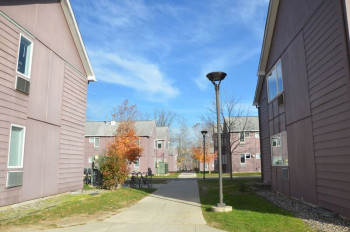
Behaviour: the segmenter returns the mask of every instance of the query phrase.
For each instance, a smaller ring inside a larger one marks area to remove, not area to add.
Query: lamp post
[[[206,77],[212,82],[215,87],[216,97],[216,103],[217,123],[217,132],[218,144],[219,164],[219,202],[216,207],[212,207],[214,211],[224,212],[228,212],[232,211],[232,207],[230,206],[226,206],[226,205],[223,201],[223,196],[222,175],[222,158],[221,145],[220,114],[220,110],[219,89],[221,81],[228,75],[224,72],[212,72],[206,75]]]
[[[204,159],[203,158],[204,162],[204,174],[203,179],[205,179],[205,135],[209,132],[204,130],[202,131],[201,132],[203,136],[203,145]]]

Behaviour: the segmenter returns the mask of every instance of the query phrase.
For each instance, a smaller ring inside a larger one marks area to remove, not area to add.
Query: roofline
[[[71,32],[80,57],[82,61],[84,69],[86,73],[88,82],[89,81],[97,81],[94,73],[88,56],[86,50],[78,25],[76,21],[74,13],[70,3],[70,0],[61,0],[60,2],[63,9],[64,14]]]
[[[265,27],[264,36],[261,52],[259,63],[258,71],[257,74],[258,78],[256,88],[253,104],[253,105],[257,106],[260,96],[262,86],[264,78],[266,74],[266,68],[269,55],[272,42],[273,35],[279,6],[280,0],[270,0],[267,18]]]

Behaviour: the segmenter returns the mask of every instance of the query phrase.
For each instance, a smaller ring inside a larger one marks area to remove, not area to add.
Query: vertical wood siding
[[[334,1],[329,0],[324,2],[320,8],[304,28],[304,37],[305,51],[311,109],[312,113],[312,123],[316,168],[318,204],[325,207],[336,211],[348,216],[350,215],[350,123],[350,96],[349,73],[349,59],[347,51],[347,43],[345,39],[346,33],[344,23],[342,6],[340,0]]]
[[[82,187],[82,183],[83,177],[82,173],[84,165],[84,154],[85,120],[86,101],[87,91],[87,82],[85,78],[80,75],[74,70],[67,65],[65,66],[62,108],[61,133],[60,145],[59,172],[58,191],[61,192],[69,191],[78,189]]]

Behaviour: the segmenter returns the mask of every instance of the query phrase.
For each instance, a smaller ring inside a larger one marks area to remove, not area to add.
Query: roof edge
[[[258,77],[255,94],[254,98],[253,105],[257,106],[260,96],[262,86],[264,78],[266,74],[266,69],[267,61],[269,56],[273,35],[279,6],[280,0],[271,0],[269,6],[268,14],[267,16],[264,34],[264,37],[262,46],[257,75]]]
[[[89,81],[97,81],[94,73],[88,56],[86,50],[78,25],[76,21],[74,13],[70,3],[70,0],[61,0],[60,2],[70,30],[72,34],[73,38],[74,41],[77,47],[78,52],[83,64],[84,69],[86,73],[88,82]]]

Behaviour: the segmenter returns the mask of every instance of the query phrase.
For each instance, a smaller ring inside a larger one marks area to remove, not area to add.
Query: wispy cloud
[[[157,65],[146,61],[131,57],[122,57],[113,53],[98,51],[91,51],[91,52],[95,66],[95,71],[99,79],[99,80],[112,83],[117,84],[131,88],[140,92],[142,92],[143,96],[153,101],[164,101],[175,97],[181,92],[174,86],[172,81],[165,77]]]

